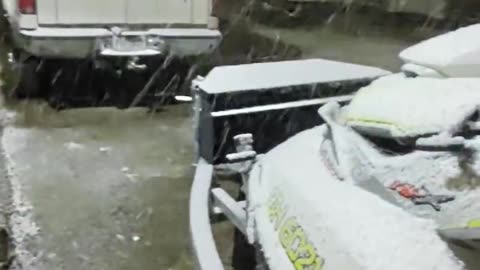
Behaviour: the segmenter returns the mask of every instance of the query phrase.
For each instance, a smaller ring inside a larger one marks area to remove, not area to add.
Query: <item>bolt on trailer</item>
[[[190,197],[190,229],[193,252],[197,269],[211,270],[224,269],[212,233],[212,224],[222,216],[232,223],[240,234],[240,240],[248,231],[245,195],[249,192],[245,189],[250,169],[257,159],[277,145],[301,131],[322,124],[322,120],[317,116],[317,108],[329,102],[348,103],[355,92],[375,79],[390,73],[379,68],[320,59],[302,60],[215,67],[206,77],[199,77],[192,82],[192,89],[194,93],[194,116],[196,159],[196,169]],[[233,177],[238,185],[240,194],[236,199],[221,187],[221,177]],[[235,252],[243,252],[234,247]]]

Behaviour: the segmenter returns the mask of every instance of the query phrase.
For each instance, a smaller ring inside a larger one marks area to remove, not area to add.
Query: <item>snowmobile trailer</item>
[[[293,135],[323,123],[316,113],[319,107],[329,102],[348,103],[356,91],[380,77],[391,73],[379,68],[320,59],[302,60],[215,67],[206,77],[199,77],[192,82],[192,90],[194,94],[194,124],[196,152],[196,168],[190,196],[190,231],[195,267],[202,270],[224,270],[212,233],[212,222],[222,215],[234,224],[238,232],[246,234],[246,221],[245,202],[241,200],[242,196],[234,198],[225,191],[217,179],[221,175],[236,175],[240,187],[242,183],[241,177],[248,169],[243,166],[256,156],[267,152]]]
[[[342,269],[346,270],[383,269],[479,269],[478,255],[480,236],[480,206],[477,202],[480,189],[479,98],[480,42],[473,37],[480,35],[480,24],[476,24],[429,39],[406,49],[399,54],[404,63],[398,75],[376,68],[318,59],[219,67],[215,68],[204,78],[193,81],[195,138],[197,148],[196,167],[190,200],[190,228],[196,269],[224,269],[212,233],[212,223],[225,216],[235,227],[233,269]],[[225,175],[233,178],[240,186],[239,196],[232,195],[221,185]],[[235,263],[253,256],[255,261],[245,267]],[[243,252],[241,248],[250,247],[245,254],[235,255]]]

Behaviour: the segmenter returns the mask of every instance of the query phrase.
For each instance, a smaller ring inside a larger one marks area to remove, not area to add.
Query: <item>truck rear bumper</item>
[[[68,28],[40,27],[34,30],[21,30],[19,36],[21,47],[31,54],[42,57],[69,58],[85,58],[95,56],[101,54],[102,49],[99,45],[103,41],[115,38],[114,34],[111,30],[104,28]],[[218,30],[214,30],[199,28],[160,28],[143,31],[124,31],[118,36],[141,36],[154,37],[162,41],[162,49],[157,51],[160,54],[173,54],[181,57],[204,54],[212,52],[220,42],[221,34]],[[142,56],[142,51],[132,49],[122,51],[117,54],[112,54],[110,49],[108,56]],[[142,50],[149,53],[144,56],[152,55],[152,52],[148,50]]]

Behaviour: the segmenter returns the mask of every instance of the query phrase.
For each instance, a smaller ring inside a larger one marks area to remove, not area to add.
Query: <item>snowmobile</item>
[[[399,55],[405,62],[401,72],[396,74],[374,67],[317,59],[217,67],[205,77],[193,80],[196,167],[190,200],[190,230],[196,269],[226,269],[220,258],[212,232],[212,223],[225,218],[236,227],[233,265],[234,269],[389,270],[469,270],[480,269],[480,202],[480,79],[478,73],[480,43],[470,37],[480,34],[480,25],[473,25],[426,41],[406,49]],[[222,183],[228,178],[239,184],[237,192],[228,191]]]

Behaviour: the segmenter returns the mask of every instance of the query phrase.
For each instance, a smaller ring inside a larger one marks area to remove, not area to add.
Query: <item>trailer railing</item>
[[[204,159],[200,158],[196,166],[197,166],[191,191],[190,198],[189,212],[190,218],[190,231],[195,267],[198,270],[224,270],[213,236],[210,220],[210,192],[213,174],[213,165],[207,163]]]

